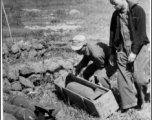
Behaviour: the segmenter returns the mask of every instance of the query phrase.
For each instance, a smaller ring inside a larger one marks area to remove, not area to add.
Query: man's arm
[[[143,45],[144,44],[144,40],[147,39],[146,30],[146,18],[145,11],[140,6],[136,6],[139,8],[136,8],[136,12],[137,18],[133,18],[133,19],[137,19],[136,24],[134,27],[135,29],[135,35],[133,36],[132,51],[131,49],[132,53],[133,53],[137,55],[140,50],[140,49]]]
[[[116,27],[116,20],[114,19],[115,11],[112,16],[111,22],[110,25],[110,38],[109,42],[110,54],[115,54],[116,50],[113,45],[114,34],[114,30]]]
[[[88,65],[86,64],[88,64],[90,60],[86,57],[84,56],[80,62],[76,67],[76,71],[75,75],[78,75],[82,69],[83,68],[86,66]]]
[[[114,14],[117,14],[114,12],[112,16],[111,22],[110,25],[110,38],[109,42],[110,56],[109,61],[112,66],[114,66],[114,58],[116,57],[114,57],[116,53],[116,50],[113,45],[114,34],[114,30],[116,27],[116,20],[114,18]]]

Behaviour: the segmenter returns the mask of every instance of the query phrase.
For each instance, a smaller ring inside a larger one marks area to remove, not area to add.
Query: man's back
[[[105,44],[101,42],[94,43],[94,42],[89,41],[87,43],[87,47],[86,54],[85,56],[90,60],[94,62],[97,66],[98,67],[103,67],[103,65],[106,65],[108,63],[109,55],[110,57],[109,53],[109,49],[108,45]]]

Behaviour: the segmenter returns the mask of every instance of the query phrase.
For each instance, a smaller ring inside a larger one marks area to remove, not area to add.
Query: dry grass
[[[59,113],[57,114],[56,119],[57,120],[101,120],[101,119],[90,115],[85,111],[73,105],[71,106],[68,102],[64,102],[61,96],[55,93],[48,89],[42,88],[40,93],[39,96],[35,96],[35,97],[31,99],[38,101],[41,105],[45,106],[47,104],[51,104],[56,105],[61,107],[61,109]],[[138,111],[138,110],[131,109],[125,113],[122,114],[119,110],[112,115],[106,120],[150,120],[151,112],[151,108],[150,103],[146,103],[146,107],[142,110]]]

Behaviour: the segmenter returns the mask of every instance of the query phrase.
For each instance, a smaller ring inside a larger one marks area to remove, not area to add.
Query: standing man
[[[118,85],[121,98],[122,102],[122,110],[125,111],[129,109],[130,108],[137,106],[142,107],[144,104],[144,93],[143,89],[146,89],[146,86],[148,82],[143,78],[142,74],[143,70],[141,66],[143,66],[145,61],[149,60],[149,53],[147,47],[147,43],[148,45],[149,41],[146,34],[146,20],[145,13],[143,9],[143,8],[136,4],[131,2],[128,0],[109,0],[116,10],[114,12],[112,16],[110,30],[110,42],[109,44],[111,53],[109,61],[111,65],[114,65],[114,56],[116,55],[117,60],[118,72]]]
[[[76,67],[76,74],[74,75],[78,75],[81,72],[82,68],[86,67],[86,68],[83,73],[83,75],[84,79],[88,80],[93,74],[96,76],[97,81],[99,81],[102,85],[103,87],[110,88],[109,76],[110,78],[114,73],[116,71],[116,67],[111,66],[109,63],[109,55],[110,57],[109,51],[109,47],[105,44],[100,42],[98,43],[92,43],[92,42],[87,40],[87,38],[83,35],[77,35],[73,37],[72,42],[71,48],[79,54],[82,55],[84,55],[82,59],[78,65]],[[89,65],[88,64],[91,60],[93,63]]]

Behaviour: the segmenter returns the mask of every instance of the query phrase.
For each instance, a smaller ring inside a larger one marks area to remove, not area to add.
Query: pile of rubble
[[[49,49],[49,43],[48,46],[47,46],[35,40],[31,41],[27,41],[25,42],[21,41],[14,44],[9,49],[7,45],[3,44],[2,50],[3,58],[3,72],[2,70],[3,76],[3,88],[4,90],[8,90],[16,94],[29,94],[35,92],[39,87],[42,83],[46,83],[48,87],[53,87],[54,80],[61,75],[62,75],[67,72],[73,72],[73,65],[81,58],[77,58],[77,55],[76,57],[71,59],[71,58],[64,59],[60,57],[56,58],[50,58],[44,57],[44,53]],[[17,61],[11,64],[8,62],[12,60],[14,61]],[[16,62],[21,59],[25,60],[21,62]],[[33,60],[33,58],[41,58],[38,60]]]

